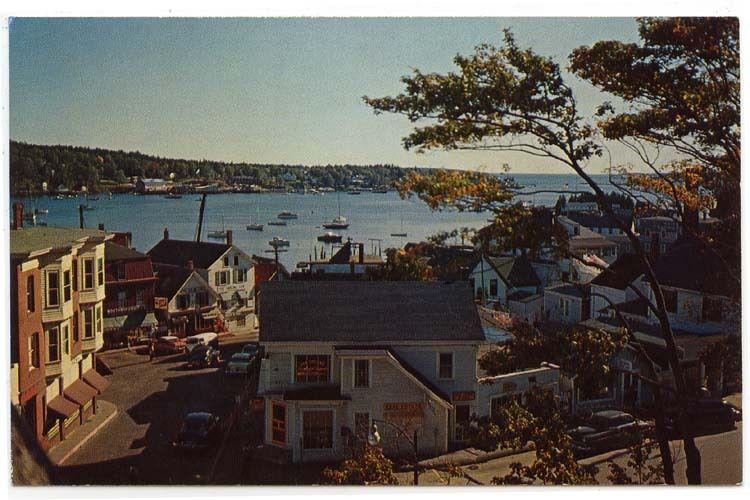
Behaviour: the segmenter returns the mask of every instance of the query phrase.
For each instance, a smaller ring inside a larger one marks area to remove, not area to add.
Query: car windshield
[[[210,417],[206,415],[198,415],[196,416],[189,416],[184,420],[182,428],[183,432],[198,432],[203,431],[208,428]]]
[[[243,352],[246,353],[253,353],[257,352],[258,348],[257,345],[252,344],[248,344],[243,347]]]
[[[232,355],[231,360],[232,361],[247,361],[250,359],[250,355],[247,353],[237,353]]]

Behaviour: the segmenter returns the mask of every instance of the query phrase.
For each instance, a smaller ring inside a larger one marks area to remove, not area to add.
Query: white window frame
[[[96,334],[95,327],[95,311],[93,307],[83,309],[84,328],[83,339],[90,339],[94,338]],[[88,315],[90,315],[90,322],[87,322]],[[87,329],[87,324],[91,326]],[[88,334],[90,331],[90,335]]]
[[[82,284],[81,289],[85,291],[89,291],[95,289],[96,279],[95,260],[92,258],[84,258],[82,268],[83,268],[82,279]],[[87,288],[87,283],[86,283],[88,274],[89,275],[91,276],[91,286]],[[86,270],[87,262],[90,263],[91,268],[91,272],[89,274]]]
[[[62,303],[62,297],[61,278],[59,270],[51,270],[46,272],[46,304],[47,308],[55,308],[59,307]],[[55,289],[57,293],[57,304],[51,304],[50,296],[51,298],[50,292],[52,288],[50,285],[51,282],[50,277],[51,274],[56,274],[57,278],[56,279],[57,285]]]
[[[352,360],[352,389],[369,389],[372,385],[372,364],[370,359],[364,358],[356,358]],[[367,378],[366,385],[357,385],[356,374],[356,363],[359,361],[363,361],[367,363]]]
[[[300,423],[302,433],[301,438],[301,448],[303,452],[328,451],[334,450],[336,446],[336,412],[331,408],[310,408],[302,411],[302,418]],[[331,447],[323,448],[305,448],[304,421],[305,415],[309,413],[318,413],[320,412],[327,412],[331,414]]]
[[[437,365],[437,378],[440,380],[455,380],[455,353],[452,351],[441,351],[436,353]],[[447,378],[441,376],[441,370],[440,357],[444,354],[451,354],[451,377]]]
[[[45,332],[45,344],[47,356],[47,363],[57,363],[61,361],[61,349],[60,342],[61,344],[60,330],[59,325],[51,328]],[[50,359],[49,352],[50,354],[50,340],[52,332],[56,332],[57,340],[56,359]]]

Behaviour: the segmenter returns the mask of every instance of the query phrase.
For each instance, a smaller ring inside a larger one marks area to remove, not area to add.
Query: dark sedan
[[[214,367],[219,365],[220,361],[220,352],[212,347],[203,345],[199,345],[192,350],[187,356],[187,368],[195,368]]]
[[[219,418],[208,412],[195,412],[187,414],[184,418],[180,431],[172,444],[175,448],[187,451],[198,450],[204,450],[218,443],[220,433]]]
[[[741,421],[741,410],[735,406],[721,399],[695,399],[687,402],[687,432],[690,436],[731,430],[735,428],[735,422]],[[678,409],[674,408],[668,411],[666,415],[666,427],[672,437],[680,437],[677,428]]]

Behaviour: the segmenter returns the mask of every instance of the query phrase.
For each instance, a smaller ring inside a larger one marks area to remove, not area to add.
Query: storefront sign
[[[154,297],[154,306],[155,308],[164,309],[168,307],[168,303],[167,298],[163,297]]]
[[[475,391],[456,391],[458,392],[453,392],[452,397],[452,401],[471,401],[475,400]]]
[[[419,402],[405,402],[401,403],[383,403],[383,415],[385,420],[392,421],[400,421],[408,419],[421,419],[423,412],[423,403]]]

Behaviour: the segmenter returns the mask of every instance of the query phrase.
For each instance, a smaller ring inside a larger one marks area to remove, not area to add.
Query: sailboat
[[[401,217],[401,230],[402,232],[396,233],[391,233],[391,237],[407,237],[407,233],[403,231],[403,214]]]
[[[248,230],[257,231],[263,231],[264,225],[259,223],[252,223],[246,226],[247,231]],[[256,202],[257,211],[256,220],[256,221],[260,221],[259,210],[259,202]]]
[[[206,235],[210,238],[221,239],[225,239],[227,235],[227,233],[224,224],[224,219],[222,215],[222,230],[217,230],[209,231]]]
[[[341,216],[340,199],[340,191],[337,198],[338,202],[338,216],[331,221],[322,224],[323,228],[328,229],[346,229],[350,226],[345,217]]]

